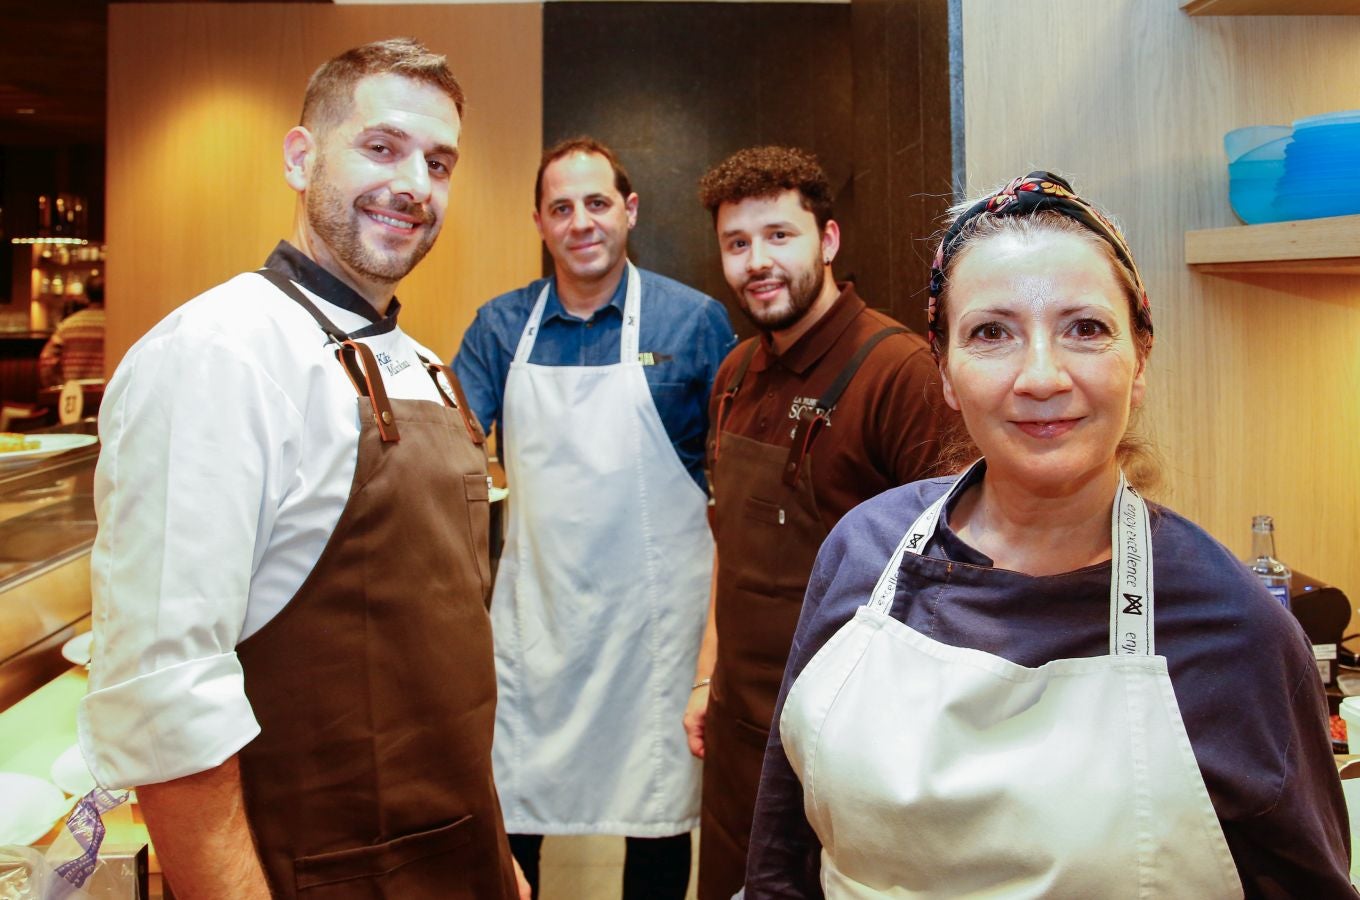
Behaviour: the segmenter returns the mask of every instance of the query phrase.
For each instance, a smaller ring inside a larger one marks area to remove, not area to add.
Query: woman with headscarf
[[[1230,552],[1192,522],[1142,498],[1143,482],[1155,468],[1127,425],[1142,401],[1153,332],[1148,299],[1128,246],[1117,228],[1059,177],[1037,171],[958,211],[939,248],[932,275],[929,328],[949,404],[963,414],[974,461],[960,476],[916,482],[870,499],[841,520],[819,552],[790,656],[764,766],[748,860],[747,900],[802,897],[1353,897],[1348,878],[1348,826],[1327,728],[1327,706],[1308,642],[1293,618]]]

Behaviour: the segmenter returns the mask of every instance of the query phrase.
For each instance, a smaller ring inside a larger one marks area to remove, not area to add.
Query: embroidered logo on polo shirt
[[[410,367],[410,362],[406,360],[393,361],[392,357],[387,352],[379,352],[374,355],[378,362],[384,366],[390,375],[395,375],[406,368]]]
[[[831,415],[835,407],[830,410],[823,410],[818,404],[818,397],[795,397],[790,404],[788,417],[795,421],[801,418],[805,410],[809,411],[815,415],[819,413],[823,415],[826,427],[831,425]]]

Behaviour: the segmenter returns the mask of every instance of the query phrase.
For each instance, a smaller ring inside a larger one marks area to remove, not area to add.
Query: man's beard
[[[324,242],[338,261],[356,273],[377,282],[395,284],[408,274],[428,253],[437,235],[437,228],[431,227],[433,218],[425,207],[394,195],[387,204],[377,202],[378,192],[365,193],[348,206],[335,187],[326,179],[324,166],[319,166],[306,196],[306,213],[311,227]],[[417,244],[403,255],[397,251],[385,253],[370,248],[364,244],[360,232],[364,206],[418,217],[423,222],[424,233]]]
[[[822,291],[825,280],[825,268],[815,263],[810,269],[786,282],[788,298],[787,303],[773,307],[766,307],[758,311],[753,309],[746,295],[746,286],[753,282],[768,280],[769,276],[750,278],[737,293],[742,311],[757,328],[766,332],[779,332],[790,328],[804,317]]]

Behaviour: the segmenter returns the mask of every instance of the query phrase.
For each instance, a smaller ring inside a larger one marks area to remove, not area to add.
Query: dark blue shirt
[[[1354,897],[1348,878],[1348,820],[1331,748],[1326,703],[1310,645],[1296,621],[1237,559],[1199,527],[1167,509],[1150,504],[1157,654],[1166,658],[1173,689],[1197,761],[1248,897]],[[1036,577],[992,567],[992,561],[962,541],[943,518],[923,558],[907,555],[901,567],[891,615],[923,635],[945,644],[981,650],[1029,668],[1054,659],[1108,655],[1110,561],[1054,576]],[[954,479],[942,477],[892,489],[854,508],[838,523],[821,548],[812,573],[773,720],[777,724],[788,689],[814,655],[866,601],[899,540],[921,511],[949,488]],[[767,747],[749,848],[746,900],[822,897],[818,880],[820,845],[804,814],[802,790],[774,727]]]
[[[641,284],[639,353],[651,355],[652,364],[643,366],[656,409],[678,456],[701,489],[707,491],[703,467],[708,421],[708,398],[719,365],[736,341],[726,309],[717,300],[663,276],[638,268]],[[485,428],[497,427],[502,456],[506,448],[502,419],[505,388],[509,370],[521,335],[545,282],[552,281],[540,330],[528,362],[543,365],[606,365],[619,362],[622,319],[627,280],[623,276],[611,300],[584,320],[565,311],[557,295],[554,279],[539,279],[522,288],[494,298],[480,308],[452,363],[471,408]]]

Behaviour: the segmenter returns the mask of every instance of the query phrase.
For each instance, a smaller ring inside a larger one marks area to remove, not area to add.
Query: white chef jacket
[[[255,737],[260,730],[247,699],[235,646],[270,620],[287,603],[312,569],[347,503],[355,467],[360,428],[355,389],[311,314],[256,274],[242,274],[188,302],[164,319],[130,350],[109,384],[98,420],[102,447],[95,478],[95,504],[99,527],[91,557],[95,644],[89,692],[80,705],[78,728],[82,751],[97,781],[107,788],[162,782],[216,767]],[[360,338],[374,350],[389,397],[441,401],[417,353],[434,362],[438,358],[399,330],[391,316],[380,324],[307,292],[319,308],[342,331],[380,331]]]

